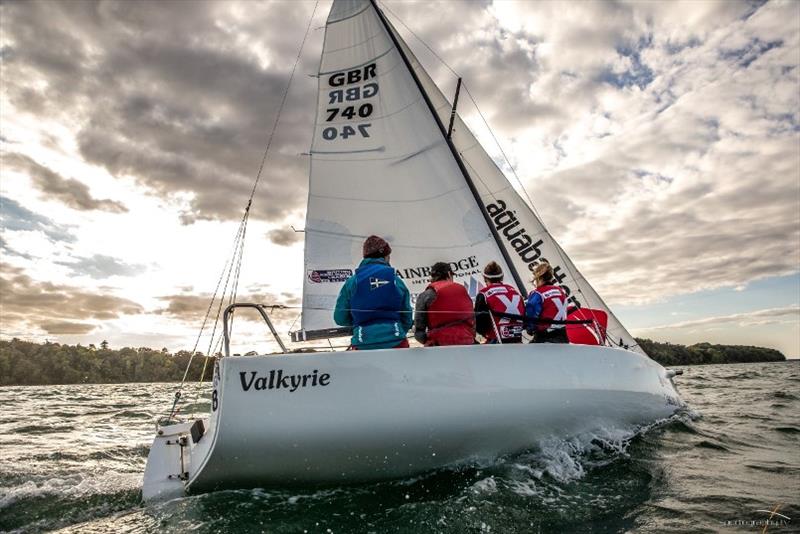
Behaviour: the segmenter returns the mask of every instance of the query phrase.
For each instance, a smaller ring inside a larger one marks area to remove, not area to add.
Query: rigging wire
[[[287,99],[306,42],[310,32],[312,23],[319,4],[318,0],[315,3],[289,77],[278,108],[277,114],[268,138],[248,200],[245,210],[234,240],[233,252],[225,264],[219,278],[204,318],[188,363],[171,408],[168,419],[172,419],[176,412],[178,403],[200,340],[205,329],[218,294],[223,278],[225,282],[219,301],[209,344],[209,352],[205,359],[199,382],[203,380],[209,359],[212,355],[211,351],[214,347],[214,341],[224,300],[232,274],[234,278],[232,291],[229,296],[229,303],[235,302],[241,270],[246,234],[246,230],[249,219],[250,209],[266,163]]]
[[[539,221],[545,233],[553,242],[561,262],[570,273],[573,279],[578,282],[579,277],[585,279],[574,266],[569,267],[570,263],[563,250],[546,227],[527,190],[511,162],[471,93],[466,83],[462,83],[463,87],[500,152],[524,195],[528,206]],[[382,6],[446,68],[457,78],[461,78],[460,74],[454,69],[423,39],[416,33],[395,13],[382,1]],[[595,292],[597,299],[606,309],[611,316],[621,325],[619,321],[600,296]],[[588,301],[590,300],[576,282],[576,291]],[[488,192],[493,195],[490,188],[481,180]],[[611,342],[619,347],[621,343]],[[633,346],[638,346],[634,339]],[[480,180],[480,174],[475,173]],[[594,320],[594,313],[590,311]],[[623,331],[627,333],[623,326]]]

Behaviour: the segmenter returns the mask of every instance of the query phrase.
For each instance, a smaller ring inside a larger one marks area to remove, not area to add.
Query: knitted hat
[[[391,247],[385,240],[380,237],[375,235],[370,235],[365,241],[363,245],[363,258],[382,258],[390,255],[392,251]]]

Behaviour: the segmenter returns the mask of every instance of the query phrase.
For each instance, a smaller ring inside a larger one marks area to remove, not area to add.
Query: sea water
[[[381,532],[446,533],[485,532],[763,532],[800,532],[800,361],[782,363],[691,366],[675,382],[689,407],[672,418],[632,435],[613,429],[601,429],[590,435],[531,444],[531,450],[490,463],[436,471],[412,479],[310,490],[271,488],[216,492],[147,505],[141,502],[141,478],[155,429],[154,419],[169,410],[176,384],[77,385],[0,388],[0,532],[167,532],[171,531],[304,533]],[[206,386],[192,386],[183,396],[191,401],[184,410],[207,411]]]

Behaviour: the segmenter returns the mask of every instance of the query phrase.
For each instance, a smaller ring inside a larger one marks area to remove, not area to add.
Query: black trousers
[[[562,327],[551,331],[535,331],[532,343],[569,343],[566,331],[566,328]]]

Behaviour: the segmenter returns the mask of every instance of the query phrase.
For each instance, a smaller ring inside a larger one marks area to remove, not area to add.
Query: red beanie
[[[363,245],[363,257],[368,258],[382,258],[391,254],[392,250],[389,244],[385,240],[380,237],[375,235],[370,235],[365,241]]]

